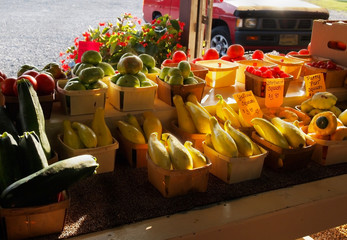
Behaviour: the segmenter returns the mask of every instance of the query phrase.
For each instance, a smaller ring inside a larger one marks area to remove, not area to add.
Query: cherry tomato
[[[264,52],[261,50],[255,50],[252,55],[252,59],[262,60],[264,57]]]
[[[15,94],[13,90],[13,86],[17,79],[13,77],[8,77],[10,78],[6,78],[2,83],[1,86],[1,90],[3,94],[3,95],[10,96],[14,96]]]
[[[233,60],[229,57],[231,56],[225,55],[220,58],[221,59],[226,61],[230,61],[233,62]]]
[[[194,59],[193,58],[192,63],[197,63],[195,62],[200,61],[204,59],[200,57],[198,57]]]
[[[39,95],[47,95],[53,93],[55,88],[55,82],[53,78],[47,74],[43,73],[41,73],[37,75],[35,79],[36,79],[37,83],[37,91]]]
[[[242,45],[238,44],[233,44],[229,46],[227,50],[227,55],[231,57],[232,59],[236,58],[241,57],[243,56],[245,51]]]
[[[219,55],[218,51],[214,48],[209,48],[209,50],[208,48],[203,56],[203,60],[212,60],[219,59]]]
[[[296,51],[291,51],[286,54],[288,55],[296,55],[300,54]]]
[[[179,50],[174,52],[172,57],[172,61],[176,63],[179,63],[180,61],[187,60],[187,56],[185,52],[183,51]]]

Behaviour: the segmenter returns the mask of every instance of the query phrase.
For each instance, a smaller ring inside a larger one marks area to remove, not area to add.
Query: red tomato
[[[29,70],[25,71],[22,75],[29,75],[35,78],[38,74],[39,76],[39,72],[38,72],[34,70]]]
[[[208,48],[203,56],[203,60],[210,60],[219,59],[219,55],[218,51],[214,48],[209,48],[209,50]]]
[[[37,82],[35,78],[29,75],[20,75],[22,76],[18,77],[17,81],[24,78],[28,80],[29,80],[33,87],[36,92],[37,88]],[[16,83],[13,85],[13,89],[16,96],[18,95],[17,83]]]
[[[162,63],[163,65],[171,63],[172,63],[174,62],[170,59],[165,59]]]
[[[298,55],[299,53],[295,51],[291,51],[286,54],[288,55]]]
[[[180,61],[187,60],[187,56],[185,52],[180,50],[179,51],[175,51],[173,54],[172,59],[173,62],[178,63],[179,63]]]
[[[242,45],[238,44],[233,44],[229,46],[227,50],[227,55],[231,57],[232,59],[236,58],[241,57],[243,56],[245,51]]]
[[[41,73],[37,75],[35,79],[36,79],[37,83],[37,91],[39,95],[48,95],[54,92],[55,86],[55,82],[53,78],[47,74],[43,73]]]
[[[204,59],[200,57],[198,57],[194,59],[193,58],[192,63],[196,64],[195,63],[198,61],[200,61]]]
[[[10,96],[14,96],[15,94],[13,90],[13,86],[16,81],[16,78],[10,77],[8,78],[7,78],[2,82],[1,86],[1,90],[3,94],[3,95]]]
[[[264,57],[264,52],[261,50],[255,50],[252,55],[252,59],[262,60]]]
[[[222,60],[229,61],[233,62],[233,60],[227,55],[225,55],[219,58]]]
[[[306,55],[311,54],[308,52],[310,51],[306,49],[302,49],[300,50],[299,50],[298,54],[302,55]]]

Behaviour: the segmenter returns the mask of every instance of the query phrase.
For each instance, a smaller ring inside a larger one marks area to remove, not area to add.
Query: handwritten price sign
[[[233,96],[237,103],[239,107],[241,113],[244,119],[249,123],[253,118],[257,117],[261,117],[264,115],[263,114],[255,97],[254,96],[252,91],[246,91],[244,92],[238,93],[233,95]]]
[[[265,99],[265,106],[269,108],[274,107],[279,107],[281,106],[283,102],[284,88],[284,79],[282,78],[274,78],[270,79],[266,79]]]
[[[306,96],[311,97],[317,92],[325,92],[326,90],[325,82],[323,73],[320,73],[311,75],[304,76],[304,77],[306,92]]]

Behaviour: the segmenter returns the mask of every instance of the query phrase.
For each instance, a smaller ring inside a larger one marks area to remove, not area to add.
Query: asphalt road
[[[124,13],[130,13],[134,16],[142,18],[142,0],[115,0],[117,1],[105,0],[100,1],[94,0],[76,0],[72,1],[64,0],[0,0],[0,69],[9,76],[14,76],[21,65],[26,64],[31,64],[41,68],[48,63],[53,61],[59,62],[59,52],[64,52],[69,46],[73,45],[73,40],[77,37],[82,37],[82,33],[88,30],[89,26],[96,27],[99,22],[104,22],[108,21],[113,22]],[[341,12],[331,11],[331,19],[347,19],[347,12]]]

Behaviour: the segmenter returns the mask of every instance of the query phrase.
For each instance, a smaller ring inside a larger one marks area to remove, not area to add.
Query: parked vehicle
[[[229,45],[237,43],[243,45],[246,50],[253,50],[258,49],[265,50],[276,50],[284,52],[306,48],[311,39],[313,20],[318,19],[329,19],[329,14],[328,10],[304,1],[298,0],[283,0],[279,1],[263,0],[214,0],[213,9],[213,17],[211,39],[211,47],[216,48],[224,56]],[[167,14],[174,18],[179,18],[180,0],[143,0],[143,18],[147,23],[158,17]]]

